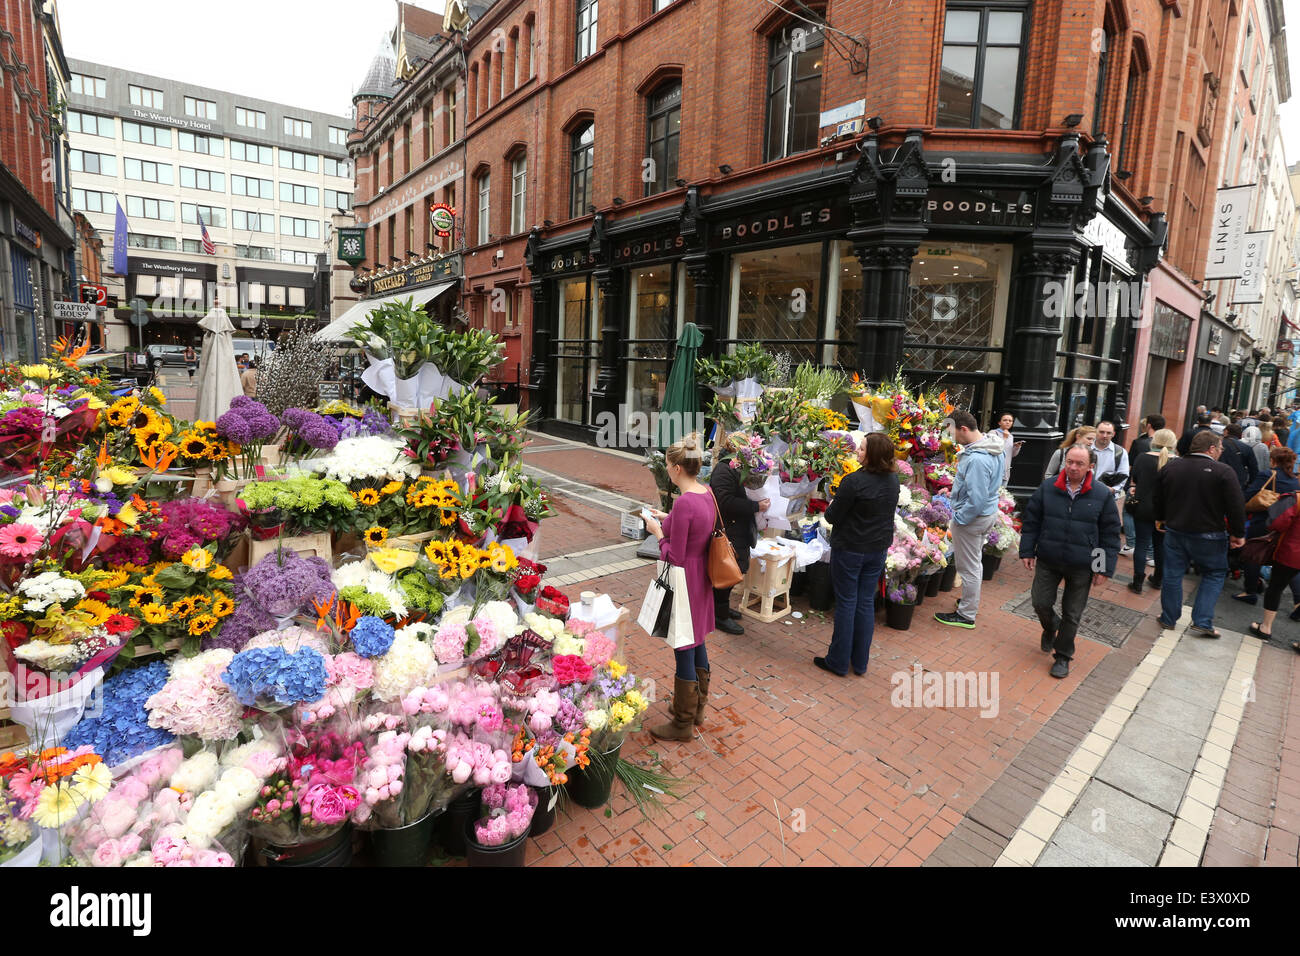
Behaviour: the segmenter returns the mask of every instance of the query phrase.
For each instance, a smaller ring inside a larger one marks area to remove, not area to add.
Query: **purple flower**
[[[264,405],[244,396],[237,396],[231,403],[230,410],[218,418],[216,424],[219,434],[238,444],[253,444],[273,438],[280,428],[280,423]]]
[[[310,605],[313,600],[324,601],[337,595],[331,580],[331,568],[322,558],[304,558],[292,551],[270,553],[236,580],[236,584],[244,598],[273,616],[286,616]]]

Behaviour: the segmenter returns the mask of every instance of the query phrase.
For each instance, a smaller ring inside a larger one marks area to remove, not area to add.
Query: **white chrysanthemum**
[[[55,645],[39,639],[28,641],[14,651],[15,658],[46,671],[55,671],[72,667],[81,662],[83,658],[83,652],[74,644],[65,644]]]
[[[404,446],[402,441],[380,436],[365,436],[341,440],[330,455],[307,461],[308,465],[314,470],[322,472],[326,477],[347,483],[358,480],[369,479],[398,480],[419,475],[420,466],[402,453]]]
[[[364,585],[369,572],[366,561],[362,560],[343,565],[333,571],[331,578],[335,588],[340,590],[345,587]]]
[[[602,709],[596,709],[584,713],[584,718],[587,726],[593,731],[600,731],[605,727],[608,721],[608,716],[606,711]]]
[[[392,645],[386,654],[374,660],[374,675],[373,692],[378,699],[386,702],[400,699],[408,694],[416,687],[426,685],[435,670],[436,663],[432,646],[424,642],[408,627],[396,632]]]

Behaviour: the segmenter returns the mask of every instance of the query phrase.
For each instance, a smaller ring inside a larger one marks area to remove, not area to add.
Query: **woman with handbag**
[[[826,657],[814,657],[815,667],[845,677],[850,666],[859,677],[867,671],[874,626],[874,598],[894,534],[894,521],[900,489],[894,444],[882,431],[859,438],[858,459],[864,466],[843,479],[825,515],[832,527],[831,546],[831,577],[835,596],[834,631]]]
[[[1272,571],[1264,597],[1264,612],[1262,622],[1251,623],[1249,630],[1255,636],[1266,640],[1271,638],[1271,631],[1279,604],[1282,591],[1300,572],[1300,523],[1296,520],[1300,515],[1300,496],[1293,492],[1279,499],[1274,507],[1289,502],[1289,507],[1268,524],[1269,531],[1278,535],[1272,550]],[[1292,642],[1292,648],[1300,653],[1300,642]]]
[[[1136,542],[1133,554],[1133,581],[1127,586],[1134,594],[1141,594],[1145,577],[1145,556],[1149,546],[1155,563],[1150,582],[1153,587],[1161,588],[1164,559],[1163,545],[1164,532],[1155,527],[1154,500],[1159,471],[1171,460],[1176,458],[1177,435],[1170,429],[1160,429],[1152,436],[1150,450],[1135,456],[1132,461],[1130,478],[1132,489],[1125,505],[1127,511],[1133,516]]]
[[[673,594],[674,603],[685,602],[689,607],[693,625],[694,643],[675,650],[676,668],[673,697],[669,706],[669,722],[648,728],[655,738],[665,740],[691,740],[695,724],[702,723],[710,676],[709,663],[704,641],[715,625],[713,587],[708,570],[710,547],[717,521],[717,507],[710,489],[698,480],[702,459],[702,440],[698,434],[692,433],[669,447],[665,453],[668,476],[680,493],[674,501],[670,514],[652,510],[653,517],[645,519],[647,530],[659,540],[661,560],[684,569],[687,595]]]
[[[1293,476],[1296,454],[1290,449],[1283,446],[1271,448],[1269,454],[1270,471],[1261,473],[1245,490],[1247,520],[1246,539],[1257,538],[1267,534],[1269,529],[1269,511],[1281,495],[1293,493],[1300,489],[1300,482]],[[1243,592],[1232,596],[1235,600],[1254,605],[1263,587],[1260,580],[1261,564],[1243,560]],[[1289,577],[1282,584],[1290,583]]]

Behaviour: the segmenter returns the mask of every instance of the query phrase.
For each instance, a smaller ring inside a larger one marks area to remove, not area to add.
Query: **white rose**
[[[217,795],[230,803],[238,811],[248,809],[256,800],[262,781],[253,772],[242,767],[232,767],[224,772],[216,784],[215,791]]]
[[[200,751],[182,763],[171,777],[169,783],[172,787],[186,792],[195,793],[207,790],[216,776],[218,765],[218,759],[215,753],[208,751]]]
[[[584,712],[584,718],[587,725],[592,731],[598,731],[602,729],[606,726],[608,719],[607,713],[603,710],[599,709],[595,710]]]

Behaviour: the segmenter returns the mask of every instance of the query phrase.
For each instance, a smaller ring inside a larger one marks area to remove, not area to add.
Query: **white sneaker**
[[[1124,556],[1128,556],[1133,554],[1135,549],[1131,546],[1127,545],[1120,549],[1119,553]]]
[[[1148,558],[1147,563],[1147,567],[1154,567],[1155,563],[1154,558]]]

